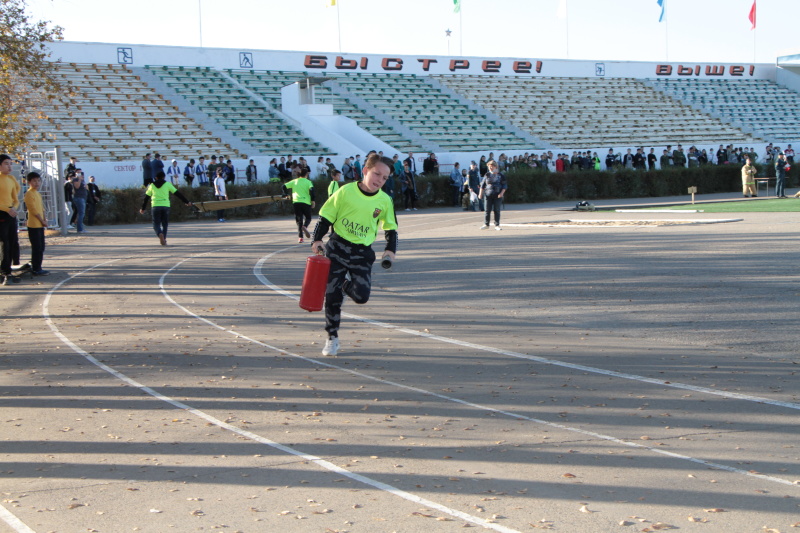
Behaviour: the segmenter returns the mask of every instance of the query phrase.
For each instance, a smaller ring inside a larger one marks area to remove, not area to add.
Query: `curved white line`
[[[76,277],[104,265],[119,260],[112,260],[92,267],[66,278],[57,284],[48,292],[43,303],[43,315],[48,326],[55,335],[76,353],[82,356],[94,365],[127,384],[138,389],[154,398],[169,404],[217,426],[249,439],[269,446],[285,453],[299,457],[306,461],[314,463],[322,468],[399,497],[488,529],[504,533],[522,533],[516,530],[494,523],[488,523],[482,519],[418,496],[377,480],[352,472],[320,458],[281,444],[246,430],[239,428],[214,417],[187,404],[164,395],[101,362],[75,344],[60,331],[50,317],[49,304],[52,296],[62,285]],[[177,263],[161,276],[158,283],[161,291],[169,301],[189,314],[216,328],[253,342],[257,342],[199,316],[179,304],[167,294],[163,286],[166,275],[191,258],[187,258]],[[257,343],[283,354],[288,353],[283,350],[261,343]],[[192,257],[198,257],[214,252],[206,252]],[[19,533],[27,533],[32,530],[21,529]]]
[[[35,533],[35,531],[22,522],[22,521],[4,507],[5,506],[0,505],[0,518],[4,521],[13,529],[18,533]]]

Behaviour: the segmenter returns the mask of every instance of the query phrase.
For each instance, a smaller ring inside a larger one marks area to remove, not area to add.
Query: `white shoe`
[[[489,226],[488,225],[484,225],[479,229],[484,230],[489,228]]]
[[[408,208],[406,208],[405,211],[407,211],[407,212],[411,210]]]
[[[503,229],[498,225],[496,225],[495,228],[495,230],[500,231]]]
[[[336,356],[338,352],[339,348],[339,341],[338,337],[336,337],[327,339],[324,347],[322,351],[322,355],[327,356]]]

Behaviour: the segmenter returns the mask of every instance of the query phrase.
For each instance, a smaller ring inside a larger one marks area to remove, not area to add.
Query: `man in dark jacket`
[[[150,158],[150,153],[147,153],[141,163],[143,176],[143,186],[146,187],[153,182],[153,175]]]

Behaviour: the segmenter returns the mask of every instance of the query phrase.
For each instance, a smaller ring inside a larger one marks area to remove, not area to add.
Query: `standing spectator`
[[[76,175],[75,171],[66,176],[64,184],[65,210],[69,218],[69,222],[68,226],[70,229],[74,229],[74,224],[76,216],[73,200],[73,194],[74,188],[72,185],[72,180]]]
[[[180,168],[176,159],[171,159],[171,165],[167,169],[166,174],[169,178],[171,182],[175,187],[179,186],[179,178],[182,173]]]
[[[147,153],[142,161],[141,165],[142,169],[143,177],[143,186],[146,187],[153,182],[153,175],[150,157],[151,157],[151,153]]]
[[[683,149],[681,145],[678,145],[676,149],[673,152],[673,165],[677,167],[681,167],[685,168],[687,160]]]
[[[598,171],[601,170],[601,161],[597,153],[593,151],[592,160],[594,170]]]
[[[218,166],[217,159],[216,155],[212,155],[210,162],[207,169],[207,173],[209,181],[211,186],[213,186],[213,182],[217,175],[217,170]]]
[[[480,186],[481,179],[476,161],[471,161],[470,168],[468,172],[468,184],[470,191],[470,198],[472,206],[472,210],[474,211],[478,210],[483,211],[484,207],[482,198],[479,198]]]
[[[699,166],[698,158],[698,154],[696,149],[693,145],[689,148],[688,157],[688,167],[693,168]]]
[[[246,178],[247,182],[257,181],[257,167],[254,163],[254,159],[250,159],[249,164],[246,169]]]
[[[151,172],[151,176],[156,176],[159,172],[164,171],[164,164],[159,153],[154,153],[154,159],[150,163]]]
[[[788,198],[785,194],[785,188],[786,174],[788,169],[788,165],[783,152],[779,152],[777,159],[775,162],[776,180],[776,197],[781,198]]]
[[[179,192],[175,186],[165,180],[166,176],[162,170],[156,176],[155,180],[146,190],[140,213],[144,214],[147,204],[152,201],[151,211],[154,230],[159,239],[161,245],[166,247],[167,243],[166,239],[168,230],[170,207],[170,194],[174,194],[189,207],[192,204]]]
[[[623,165],[625,168],[632,169],[634,160],[633,155],[631,152],[631,149],[627,149],[626,153],[623,157]]]
[[[316,174],[315,179],[319,180],[326,179],[328,176],[329,167],[326,165],[322,156],[319,156],[317,161],[315,170]]]
[[[416,163],[413,152],[408,152],[408,157],[404,161],[404,163],[408,163],[408,170],[415,178],[417,174]]]
[[[360,181],[362,178],[362,163],[360,159],[360,154],[356,154],[355,161],[350,165],[352,166],[353,178],[354,181]]]
[[[662,170],[669,168],[671,165],[671,158],[667,149],[663,150],[662,155],[659,160],[660,166]]]
[[[557,158],[555,164],[557,174],[558,173],[567,171],[566,170],[566,166],[567,162],[566,158],[566,154],[559,154]],[[572,156],[575,157],[577,156]]]
[[[87,190],[88,188],[87,205],[87,224],[93,227],[95,218],[97,206],[100,202],[102,194],[98,186],[95,182],[95,177],[91,175],[88,179]]]
[[[336,169],[335,165],[332,162],[331,158],[327,157],[325,160],[325,164],[327,167],[327,176],[332,179],[333,173]]]
[[[223,167],[223,171],[225,178],[226,183],[235,184],[236,172],[231,160],[229,159],[225,161],[225,166]]]
[[[785,156],[787,161],[789,165],[793,165],[794,161],[794,151],[791,144],[790,143],[784,151]]]
[[[722,144],[721,144],[716,152],[717,165],[728,164],[728,151],[724,148]]]
[[[401,180],[401,191],[404,196],[404,205],[405,211],[417,210],[416,206],[417,196],[415,178],[415,174],[411,171],[407,158],[403,164],[403,172]]]
[[[216,170],[216,175],[213,183],[214,187],[215,195],[216,200],[227,200],[228,198],[226,190],[226,181],[224,177],[224,169],[219,165]],[[218,222],[225,222],[225,209],[221,209],[217,211]]]
[[[203,156],[199,156],[198,165],[195,167],[194,172],[200,186],[209,184],[209,176],[207,167],[205,164],[205,159]]]
[[[756,167],[752,164],[751,159],[747,156],[745,165],[741,169],[743,192],[743,196],[746,198],[751,197],[757,197],[757,192],[755,178],[757,171]]]
[[[311,223],[312,213],[312,209],[315,207],[313,182],[308,177],[308,168],[301,167],[297,178],[286,183],[283,187],[283,193],[288,197],[290,189],[292,198],[295,219],[298,229],[298,243],[304,243],[303,237],[310,238],[311,236],[307,226]]]
[[[72,179],[73,192],[72,191],[75,220],[76,220],[77,233],[82,234],[88,233],[87,232],[84,227],[84,220],[88,195],[88,189],[85,184],[80,173]]]
[[[277,165],[277,160],[278,159],[274,158],[269,161],[268,176],[270,182],[280,182],[280,172]]]
[[[392,159],[393,163],[393,178],[399,182],[401,176],[403,172],[403,165],[399,158],[399,154],[395,154]]]
[[[606,168],[607,170],[611,170],[614,168],[615,164],[615,156],[612,148],[610,148],[606,156],[605,160]]]
[[[701,166],[709,163],[708,153],[707,153],[706,149],[704,149],[698,153],[698,162]]]
[[[352,158],[346,157],[344,161],[341,169],[346,183],[352,181],[353,181],[353,170],[350,162]]]
[[[277,166],[279,172],[279,176],[281,180],[289,179],[291,176],[291,155],[289,160],[287,164],[286,158],[282,156],[280,159],[280,163]]]
[[[69,163],[65,168],[64,175],[68,175],[75,172],[77,168],[76,164],[78,161],[76,157],[74,156],[70,156],[69,159]]]
[[[42,199],[39,189],[41,185],[41,176],[35,172],[30,172],[26,177],[26,181],[28,186],[28,190],[25,194],[24,199],[27,211],[27,228],[29,240],[31,244],[31,271],[34,276],[46,276],[50,272],[42,269],[43,258],[45,247],[45,230],[47,227],[46,214],[44,210]]]
[[[183,172],[184,178],[186,182],[188,187],[191,188],[193,181],[195,177],[195,159],[190,159]]]
[[[435,153],[430,153],[428,157],[423,162],[423,173],[427,176],[435,176],[439,174],[439,167],[437,159]]]
[[[490,160],[487,164],[488,170],[480,185],[479,194],[479,198],[484,198],[485,204],[485,215],[484,224],[480,229],[488,229],[490,221],[491,212],[494,211],[495,230],[500,230],[500,217],[501,201],[507,189],[507,183],[504,175],[498,171],[498,167],[495,161]]]
[[[655,155],[654,148],[651,148],[649,154],[648,152],[647,158],[648,170],[655,170],[656,166],[657,156]]]
[[[12,158],[3,153],[0,157],[0,277],[2,277],[2,285],[6,285],[9,280],[19,283],[19,278],[11,275],[12,271],[11,266],[15,250],[19,250],[17,217],[18,213],[20,185],[16,179],[11,175],[12,169]]]
[[[460,200],[463,189],[463,182],[460,168],[460,164],[456,162],[453,169],[450,174],[449,180],[449,184],[452,190],[453,207],[460,206]]]

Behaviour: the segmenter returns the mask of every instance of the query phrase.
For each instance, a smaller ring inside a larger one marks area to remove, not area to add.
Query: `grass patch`
[[[734,213],[757,212],[800,212],[800,199],[790,197],[785,199],[770,199],[728,202],[703,203],[675,206],[655,208],[650,209],[698,210],[708,213]]]

